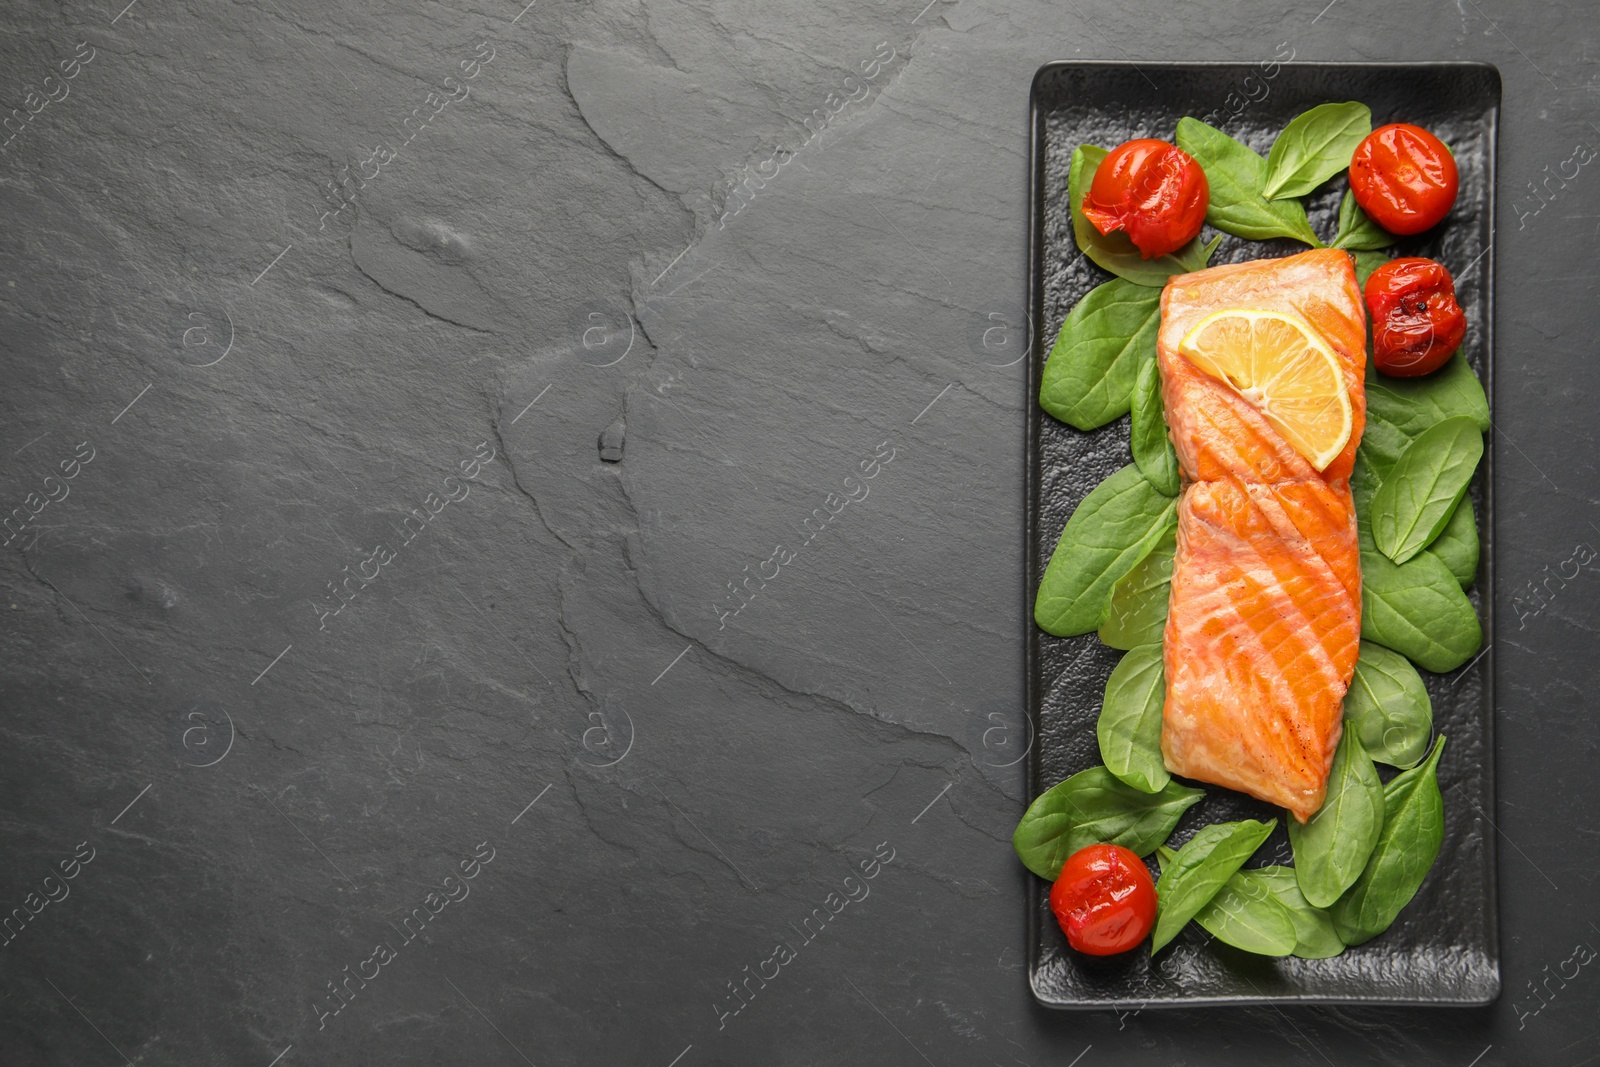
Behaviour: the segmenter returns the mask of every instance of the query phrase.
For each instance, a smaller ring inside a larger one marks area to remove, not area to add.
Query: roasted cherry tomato
[[[1104,235],[1123,229],[1146,260],[1176,251],[1198,234],[1205,217],[1209,196],[1208,180],[1198,162],[1174,145],[1157,139],[1135,139],[1114,148],[1100,164],[1082,204],[1083,215]]]
[[[1140,944],[1154,926],[1158,897],[1148,869],[1135,853],[1119,845],[1097,844],[1080,849],[1067,860],[1050,894],[1050,904],[1071,947],[1086,954],[1102,956],[1123,952]]]
[[[1465,315],[1456,301],[1453,280],[1447,269],[1436,261],[1417,257],[1396,258],[1373,271],[1365,284],[1365,297],[1372,321],[1374,361],[1379,371],[1395,377],[1416,377],[1436,371],[1459,348],[1466,329]]]
[[[1368,216],[1391,233],[1405,235],[1419,233],[1436,225],[1447,216],[1456,198],[1459,184],[1457,167],[1449,149],[1433,134],[1415,125],[1399,123],[1382,126],[1367,136],[1355,149],[1349,172],[1349,183],[1355,199]]]

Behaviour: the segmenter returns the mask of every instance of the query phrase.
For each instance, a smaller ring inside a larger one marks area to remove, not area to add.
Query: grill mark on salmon
[[[1360,571],[1354,508],[1348,482],[1364,421],[1365,316],[1349,255],[1325,248],[1285,258],[1211,268],[1171,279],[1163,291],[1158,356],[1166,414],[1183,475],[1170,610],[1164,641],[1167,692],[1162,735],[1162,753],[1172,773],[1238,790],[1287,809],[1303,822],[1321,807],[1328,773],[1341,735],[1342,704],[1359,653]],[[1288,312],[1304,317],[1338,355],[1353,409],[1353,435],[1339,455],[1320,473],[1278,434],[1251,403],[1178,353],[1178,343],[1204,315],[1230,308]]]

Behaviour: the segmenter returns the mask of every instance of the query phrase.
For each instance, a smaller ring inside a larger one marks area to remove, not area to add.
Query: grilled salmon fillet
[[[1348,482],[1364,421],[1365,316],[1350,255],[1324,248],[1285,258],[1214,267],[1170,279],[1162,294],[1158,357],[1166,415],[1184,479],[1178,506],[1177,546],[1164,648],[1167,690],[1162,733],[1162,753],[1171,772],[1244,792],[1287,809],[1303,822],[1319,809],[1341,731],[1341,705],[1357,662],[1360,625],[1360,570],[1355,511]],[[1299,314],[1339,356],[1353,411],[1353,434],[1343,450],[1321,473],[1295,451],[1250,402],[1179,354],[1180,342],[1205,315],[1234,307]]]

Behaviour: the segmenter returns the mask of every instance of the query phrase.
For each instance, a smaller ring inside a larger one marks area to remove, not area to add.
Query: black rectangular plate
[[[1278,131],[1295,115],[1322,102],[1357,100],[1372,107],[1374,125],[1405,120],[1431,129],[1453,148],[1460,173],[1460,194],[1449,220],[1429,233],[1399,240],[1397,254],[1436,258],[1452,269],[1469,326],[1463,351],[1489,388],[1491,359],[1495,138],[1501,89],[1498,71],[1484,64],[1282,64],[1270,78],[1264,65],[1061,62],[1041,67],[1032,88],[1030,281],[1031,343],[1026,404],[1025,665],[1027,698],[1037,735],[1030,757],[1030,797],[1100,760],[1094,729],[1106,681],[1121,653],[1102,645],[1094,634],[1060,640],[1032,623],[1033,596],[1065,521],[1092,487],[1130,460],[1126,417],[1095,432],[1083,433],[1044,414],[1037,401],[1044,360],[1067,313],[1082,296],[1109,277],[1076,249],[1067,204],[1067,173],[1072,151],[1083,142],[1109,148],[1135,136],[1172,140],[1179,118],[1221,112],[1212,123],[1265,155]],[[1470,596],[1484,624],[1482,657],[1447,676],[1423,673],[1433,704],[1436,730],[1450,738],[1439,768],[1446,822],[1443,849],[1418,894],[1386,934],[1330,960],[1270,959],[1231,949],[1191,926],[1154,960],[1144,949],[1101,960],[1071,952],[1048,908],[1046,882],[1033,878],[1029,918],[1030,985],[1039,1003],[1056,1008],[1120,1008],[1273,1002],[1480,1005],[1495,999],[1500,989],[1494,887],[1492,618],[1493,559],[1490,448],[1471,490],[1483,546],[1480,571]],[[1188,812],[1174,836],[1180,842],[1205,823],[1244,818],[1281,819],[1255,863],[1289,863],[1292,857],[1280,810],[1231,791],[1206,785],[1207,798]],[[1289,254],[1306,247],[1293,241],[1253,242],[1227,235],[1212,264]],[[1330,240],[1345,182],[1337,177],[1306,201],[1313,227]]]

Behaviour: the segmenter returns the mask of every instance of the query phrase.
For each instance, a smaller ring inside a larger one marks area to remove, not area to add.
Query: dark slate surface
[[[1,489],[30,520],[4,552],[0,903],[39,911],[0,952],[0,1064],[785,1063],[1579,1064],[1599,1058],[1595,851],[1597,474],[1595,456],[1596,18],[1588,3],[1231,4],[953,2],[318,4],[297,0],[225,5],[8,5],[0,18],[6,109],[17,108],[0,162]],[[1035,68],[1056,58],[1254,61],[1285,47],[1304,60],[1488,59],[1504,72],[1496,267],[1497,811],[1503,997],[1490,1009],[1048,1013],[1024,984],[1025,878],[1007,843],[1022,797],[1020,577],[1027,90]]]

